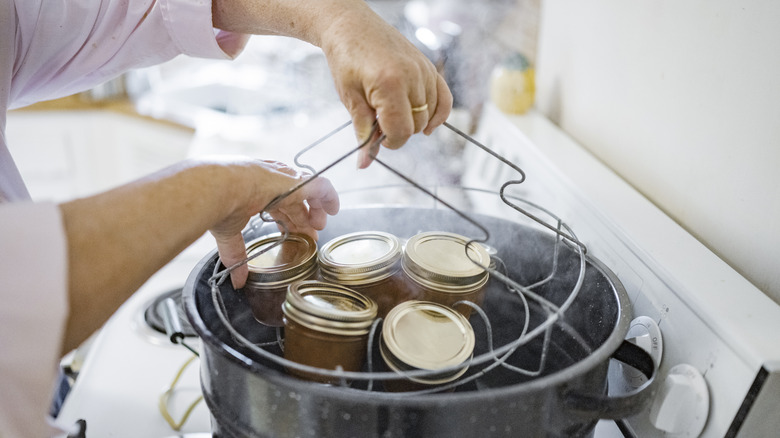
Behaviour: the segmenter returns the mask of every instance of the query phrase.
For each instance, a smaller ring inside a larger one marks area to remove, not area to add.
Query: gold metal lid
[[[270,288],[282,286],[296,279],[304,277],[312,272],[316,267],[317,244],[309,235],[291,233],[284,241],[260,255],[248,261],[249,276],[248,280],[255,286]],[[247,244],[247,253],[249,257],[277,243],[281,237],[282,233],[275,233],[257,239]]]
[[[290,285],[282,309],[286,317],[302,325],[315,330],[336,334],[352,335],[368,333],[370,327],[377,315],[378,306],[374,301],[355,291],[344,286],[320,281],[309,280],[294,283]]]
[[[427,287],[456,293],[469,291],[484,285],[488,279],[488,273],[480,266],[489,266],[491,261],[490,256],[485,247],[477,241],[465,248],[470,239],[454,233],[436,231],[420,233],[412,237],[407,241],[404,253],[402,267],[409,277]]]
[[[457,311],[437,303],[413,300],[401,303],[390,311],[383,322],[380,351],[388,366],[397,371],[418,369],[435,370],[463,364],[472,357],[475,344],[475,338],[473,330],[467,319]],[[450,381],[463,374],[467,370],[467,366],[445,375],[435,376],[440,381]],[[419,379],[427,383],[435,383],[428,379]]]
[[[400,269],[399,262],[401,257],[402,247],[398,238],[390,233],[375,231],[365,231],[352,233],[340,236],[331,240],[321,247],[318,256],[321,272],[324,278],[344,284],[351,285],[360,285],[369,282],[379,281],[392,275]]]

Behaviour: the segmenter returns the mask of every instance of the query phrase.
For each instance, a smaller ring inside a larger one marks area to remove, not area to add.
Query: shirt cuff
[[[165,24],[172,39],[182,53],[189,56],[204,58],[225,59],[233,59],[241,52],[249,39],[249,35],[241,34],[214,29],[212,21],[212,5],[210,0],[161,0],[161,9]]]

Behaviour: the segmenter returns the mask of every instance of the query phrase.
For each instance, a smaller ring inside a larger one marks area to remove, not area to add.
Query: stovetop
[[[780,402],[780,345],[772,334],[780,333],[780,308],[556,128],[538,114],[508,119],[489,106],[481,126],[480,139],[526,170],[529,180],[514,193],[550,209],[567,221],[592,253],[617,274],[629,293],[635,317],[640,318],[635,330],[652,332],[647,348],[657,350],[662,394],[648,411],[628,420],[628,426],[639,436],[698,436],[712,437],[733,436],[767,436],[780,425],[777,415],[768,415]],[[174,431],[161,415],[158,400],[193,354],[181,346],[172,344],[165,334],[148,326],[144,317],[145,310],[162,296],[180,288],[196,263],[214,248],[210,236],[205,236],[149,280],[110,320],[91,343],[83,366],[57,420],[66,426],[81,418],[87,419],[88,436],[166,437],[186,433],[210,434],[210,416],[204,403],[198,403],[179,432]],[[179,420],[200,393],[197,360],[185,368],[167,404],[172,417]],[[466,156],[470,164],[462,184],[473,187],[488,182],[492,190],[508,177],[483,158]],[[611,367],[610,386],[618,391],[632,388],[630,377],[618,367]],[[623,436],[612,421],[601,421],[595,432],[595,438]],[[676,417],[675,412],[701,417],[701,426]],[[685,428],[696,432],[661,432],[654,424],[673,430]]]
[[[180,431],[174,431],[162,416],[159,406],[160,396],[173,382],[180,370],[184,370],[168,402],[168,409],[173,420],[180,420],[191,403],[200,395],[198,359],[187,367],[182,367],[194,355],[181,345],[173,344],[163,330],[153,328],[146,320],[147,310],[163,299],[179,292],[186,278],[199,259],[212,249],[213,241],[210,236],[204,236],[156,274],[124,304],[120,308],[105,325],[88,347],[86,358],[58,416],[57,423],[66,427],[82,417],[87,423],[87,437],[160,437],[177,436],[181,433],[210,433],[210,416],[203,402],[197,404]],[[196,340],[189,343],[197,347],[200,343]],[[154,316],[153,325],[159,324]]]

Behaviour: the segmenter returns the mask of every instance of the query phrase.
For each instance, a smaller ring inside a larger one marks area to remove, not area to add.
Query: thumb
[[[227,237],[214,234],[217,245],[218,252],[223,265],[228,268],[246,259],[247,258],[246,245],[240,233]],[[240,289],[245,285],[248,275],[248,268],[247,264],[242,264],[231,272],[231,282],[234,289]]]

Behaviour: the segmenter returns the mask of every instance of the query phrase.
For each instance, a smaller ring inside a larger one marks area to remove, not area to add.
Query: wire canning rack
[[[374,161],[402,179],[405,183],[428,196],[439,205],[478,230],[483,236],[471,239],[464,248],[467,258],[490,274],[491,281],[499,282],[501,292],[512,296],[520,310],[514,323],[521,328],[518,333],[502,345],[494,346],[494,326],[484,309],[470,301],[459,301],[455,306],[470,306],[483,324],[483,334],[477,333],[477,343],[484,352],[475,355],[467,362],[469,373],[452,382],[427,389],[408,391],[400,394],[420,394],[452,390],[470,384],[498,368],[530,379],[544,374],[550,353],[551,337],[556,324],[575,339],[583,339],[565,320],[566,312],[577,298],[585,280],[586,264],[586,247],[560,218],[542,207],[506,193],[509,187],[523,183],[527,177],[522,169],[452,125],[445,123],[445,127],[517,172],[518,178],[504,183],[497,194],[503,204],[527,218],[536,226],[553,235],[552,256],[548,274],[530,284],[521,284],[510,276],[506,265],[500,256],[493,258],[491,265],[484,265],[471,257],[470,245],[487,244],[491,232],[473,216],[460,210],[434,192],[419,184],[372,154]],[[248,349],[259,358],[302,373],[319,375],[338,382],[341,386],[369,391],[377,390],[373,382],[402,379],[424,379],[463,369],[464,363],[434,370],[378,371],[374,346],[381,327],[381,318],[374,321],[369,334],[365,371],[357,372],[317,368],[288,360],[270,348],[284,350],[284,341],[281,329],[276,329],[270,339],[254,341],[235,327],[228,313],[221,288],[233,270],[252,259],[274,248],[287,238],[289,231],[281,222],[280,227],[283,231],[278,241],[235,265],[224,268],[218,258],[208,282],[213,305],[219,319],[235,342]],[[266,212],[285,198],[362,148],[369,147],[371,151],[377,151],[385,136],[379,134],[376,123],[368,139],[320,170],[316,170],[300,162],[301,156],[351,124],[347,122],[300,151],[295,158],[296,165],[311,170],[312,176],[272,200],[252,222],[248,229],[255,231],[274,221]],[[539,292],[563,270],[558,263],[558,255],[563,250],[575,253],[574,262],[567,265],[567,275],[574,279],[558,305]],[[533,349],[536,358],[534,366],[519,366],[510,364],[508,359],[535,340],[542,345]],[[464,188],[485,193],[496,193],[485,190]]]

